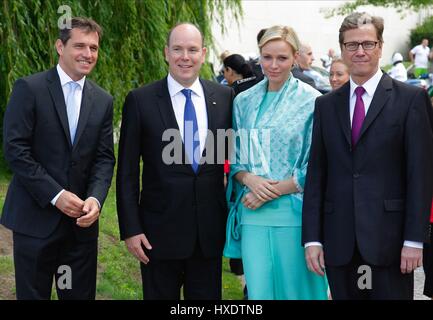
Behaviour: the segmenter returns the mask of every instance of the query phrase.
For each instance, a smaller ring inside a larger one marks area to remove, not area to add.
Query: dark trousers
[[[327,266],[326,271],[330,288],[332,299],[337,300],[413,300],[413,287],[414,283],[413,272],[409,274],[402,274],[400,270],[400,263],[386,267],[378,266],[373,266],[364,261],[356,247],[354,255],[349,265],[335,267]],[[371,282],[366,279],[368,272],[364,271],[369,267],[371,270]],[[371,290],[364,287],[371,283]]]
[[[222,258],[205,258],[198,246],[191,257],[185,259],[167,260],[160,260],[152,258],[147,265],[141,264],[141,268],[144,300],[179,300],[182,286],[183,288],[183,295],[185,300],[221,300],[222,272]]]
[[[424,289],[423,294],[431,298],[433,298],[433,229],[433,224],[431,224],[430,227],[430,244],[424,244],[423,257],[423,267],[425,275]]]
[[[13,232],[14,247],[14,257],[16,288],[16,295],[18,300],[45,300],[50,299],[54,277],[58,298],[62,300],[94,300],[96,289],[97,251],[97,240],[86,242],[80,242],[76,240],[72,225],[74,221],[64,216],[54,232],[49,238],[41,239]]]

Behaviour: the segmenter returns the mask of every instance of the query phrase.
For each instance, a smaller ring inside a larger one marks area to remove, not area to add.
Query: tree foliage
[[[365,6],[369,5],[387,7],[391,7],[395,8],[400,12],[407,10],[412,10],[417,11],[421,9],[433,6],[433,0],[357,0],[348,2],[336,8],[326,11],[327,16],[344,15],[349,14],[357,9],[361,6]]]
[[[430,18],[425,19],[422,23],[411,30],[410,37],[410,47],[412,48],[417,45],[420,44],[423,39],[428,39],[429,43],[433,43],[433,17],[428,17]]]
[[[213,49],[211,29],[214,20],[220,25],[222,32],[226,31],[224,25],[225,19],[233,19],[238,22],[242,15],[241,0],[74,0],[0,0],[0,123],[3,124],[3,115],[14,81],[20,77],[51,68],[57,63],[57,55],[54,46],[58,33],[58,21],[64,12],[57,13],[60,5],[68,5],[72,10],[72,16],[80,16],[91,17],[103,27],[104,35],[100,44],[101,48],[97,66],[89,77],[94,80],[113,95],[115,99],[115,124],[119,122],[123,100],[129,90],[162,77],[167,73],[167,66],[164,59],[163,52],[168,30],[178,22],[190,22],[199,26],[203,32],[207,46]],[[210,77],[210,69],[207,65],[202,72],[205,77]]]

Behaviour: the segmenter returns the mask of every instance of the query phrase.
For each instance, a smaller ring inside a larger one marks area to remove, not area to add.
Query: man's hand
[[[133,254],[137,259],[145,264],[149,263],[149,259],[144,252],[143,248],[143,244],[146,249],[150,250],[153,248],[152,247],[144,234],[140,234],[133,236],[125,240],[125,243],[129,252]]]
[[[78,218],[76,222],[78,226],[85,228],[86,228],[92,225],[99,217],[100,213],[100,209],[98,204],[96,200],[92,198],[89,198],[85,200],[82,211],[82,216]]]
[[[65,214],[73,218],[77,218],[81,216],[84,204],[84,201],[82,200],[77,196],[75,194],[65,190],[61,194],[57,200],[55,204],[56,207]]]
[[[323,248],[320,246],[314,245],[306,247],[305,250],[305,257],[308,269],[312,272],[313,272],[321,276],[324,276],[325,263],[324,262],[324,255]]]
[[[423,249],[419,248],[415,248],[411,247],[403,246],[401,253],[401,265],[400,267],[403,274],[407,273],[411,273],[413,271],[418,267],[422,266],[423,253]]]

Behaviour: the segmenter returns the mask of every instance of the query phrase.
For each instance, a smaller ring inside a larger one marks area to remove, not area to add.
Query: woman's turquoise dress
[[[255,86],[239,94],[234,101],[233,114],[233,128],[238,136],[234,140],[228,190],[233,190],[234,194],[227,194],[232,199],[242,190],[248,192],[245,187],[240,186],[234,177],[241,170],[273,180],[285,180],[293,177],[299,191],[268,202],[256,210],[251,210],[238,203],[237,214],[240,221],[240,245],[249,299],[327,299],[327,278],[319,276],[307,270],[301,239],[302,207],[303,191],[311,141],[313,114],[315,99],[320,93],[308,85],[291,76],[278,92],[267,92],[268,82],[266,78]],[[234,241],[227,241],[225,252],[230,252],[227,247]],[[228,232],[228,238],[232,235]]]

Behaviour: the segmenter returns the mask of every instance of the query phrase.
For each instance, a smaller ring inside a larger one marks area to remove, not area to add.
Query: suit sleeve
[[[302,221],[302,243],[303,245],[308,242],[323,242],[322,236],[323,209],[323,196],[327,177],[326,173],[327,163],[326,151],[324,145],[322,135],[320,113],[320,97],[316,101],[314,114],[312,134],[312,138],[304,191]]]
[[[430,121],[431,115],[431,103],[429,97],[425,91],[420,90],[413,100],[412,104],[409,108],[405,126],[405,145],[407,181],[406,210],[404,237],[405,240],[420,242],[428,242],[428,236],[429,220],[433,190],[433,143],[432,130]]]
[[[113,139],[113,100],[110,98],[104,120],[100,135],[99,143],[97,147],[95,160],[91,169],[87,191],[87,197],[95,197],[99,202],[102,207],[111,184],[115,162]]]
[[[143,233],[141,225],[139,209],[139,200],[140,186],[139,182],[140,174],[140,158],[141,134],[140,120],[137,101],[133,93],[129,93],[125,100],[123,109],[118,156],[118,162],[116,186],[117,209],[120,229],[120,235],[122,240],[138,234]]]
[[[63,188],[48,174],[46,170],[34,157],[32,151],[33,133],[35,125],[35,109],[36,101],[35,96],[25,80],[19,78],[14,85],[10,100],[5,112],[3,127],[3,141],[4,155],[7,162],[16,177],[38,204],[41,207],[46,207],[50,202]]]

